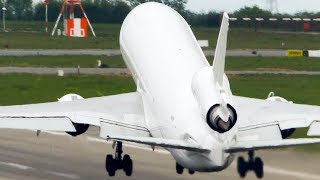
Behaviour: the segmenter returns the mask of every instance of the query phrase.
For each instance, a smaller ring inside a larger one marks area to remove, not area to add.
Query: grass
[[[0,75],[0,104],[5,105],[24,104],[45,102],[54,101],[66,94],[71,93],[76,93],[86,98],[99,96],[110,95],[121,93],[131,92],[135,90],[135,85],[132,79],[128,77],[102,76],[88,76],[84,75],[76,76],[67,76],[62,78],[55,76],[29,75],[25,74],[7,74],[3,75]]]
[[[320,58],[295,57],[241,57],[227,57],[226,60],[226,69],[229,70],[264,70],[262,69],[269,70],[285,70],[306,71],[320,71]],[[209,61],[213,59],[212,57],[211,57]]]
[[[46,36],[43,31],[44,27],[44,23],[35,21],[31,22],[27,22],[7,21],[7,25],[9,32],[6,33],[0,32],[0,49],[7,45],[12,49],[17,49],[21,48],[26,49],[57,49],[61,48],[72,49],[118,49],[119,47],[118,39],[121,26],[120,24],[92,24],[97,34],[97,38],[90,37],[88,38],[78,38],[56,37]],[[259,32],[256,32],[252,29],[247,29],[231,28],[229,35],[228,49],[233,49],[290,49],[319,49],[319,44],[318,35],[305,33],[294,34],[292,33],[279,33],[263,31]],[[215,48],[217,38],[219,29],[215,28],[210,28],[192,27],[195,34],[198,39],[205,39],[209,40],[210,48]],[[50,23],[50,33],[54,23]]]
[[[0,66],[33,67],[76,67],[79,65],[84,68],[87,67],[97,67],[97,60],[101,60],[103,64],[113,68],[124,68],[126,67],[121,56],[110,56],[112,57],[104,56],[46,56],[37,56],[15,57],[0,57]],[[281,70],[312,71],[320,71],[320,58],[313,58],[299,57],[295,58],[281,57],[276,58],[264,57],[227,57],[226,62],[226,70]],[[209,62],[212,63],[213,57],[208,57]]]
[[[96,75],[98,76],[86,75],[73,75],[62,77],[47,75],[12,74],[6,74],[4,75],[0,75],[0,105],[8,105],[21,104],[38,103],[52,101],[56,101],[56,99],[68,93],[76,93],[81,95],[86,98],[100,96],[110,95],[135,91],[136,87],[131,77],[108,76]],[[276,94],[296,103],[303,103],[307,104],[320,105],[320,97],[319,93],[320,87],[320,76],[312,76],[296,75],[292,76],[280,75],[234,75],[229,77],[233,93],[238,95],[265,99],[270,91],[274,91]],[[289,148],[295,150],[320,151],[320,145],[310,145],[296,148]],[[306,129],[296,130],[293,137],[296,138],[306,137]]]

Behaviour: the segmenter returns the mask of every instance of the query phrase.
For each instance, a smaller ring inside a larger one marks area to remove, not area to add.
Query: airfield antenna
[[[267,4],[269,11],[273,13],[278,13],[279,12],[278,7],[278,1],[276,0],[267,0],[266,4]]]
[[[56,30],[59,22],[63,14],[66,19],[74,19],[74,9],[75,5],[79,5],[80,9],[82,12],[89,26],[94,37],[96,37],[96,35],[90,22],[87,16],[81,3],[81,0],[63,0],[63,2],[62,7],[56,22],[52,32],[52,36],[54,36]],[[64,11],[66,10],[67,12],[67,5],[69,5],[69,17],[67,13],[66,17]],[[66,21],[64,21],[64,25],[66,26]]]

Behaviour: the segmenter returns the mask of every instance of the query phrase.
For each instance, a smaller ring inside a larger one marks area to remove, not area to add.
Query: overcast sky
[[[220,11],[232,12],[245,6],[250,6],[257,5],[261,8],[266,9],[269,7],[265,4],[267,0],[188,0],[188,3],[187,8],[196,12],[213,10]],[[293,13],[307,10],[308,11],[320,11],[320,0],[278,0],[278,6],[279,12],[284,13],[288,13],[292,14]],[[44,1],[42,0],[32,0],[35,2]]]
[[[221,11],[232,12],[242,7],[246,6],[250,6],[257,5],[261,8],[265,9],[269,9],[265,2],[268,0],[189,0],[188,5],[188,9],[196,11],[203,11],[214,10]],[[284,13],[288,13],[292,14],[293,13],[307,10],[308,11],[316,11],[316,12],[320,11],[320,0],[278,0],[278,6],[279,12]]]

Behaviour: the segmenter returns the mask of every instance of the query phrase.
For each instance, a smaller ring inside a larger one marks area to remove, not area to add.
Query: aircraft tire
[[[111,177],[115,176],[116,169],[115,166],[115,160],[114,160],[112,155],[107,155],[106,159],[105,168],[106,166],[106,171],[107,171],[109,176]]]
[[[244,178],[246,175],[248,168],[247,169],[247,164],[244,159],[243,157],[239,157],[237,163],[237,170],[241,178]]]
[[[257,177],[258,178],[260,179],[263,178],[264,174],[263,167],[263,160],[262,162],[261,158],[255,158],[255,163],[254,161],[255,167],[255,169],[254,170]]]
[[[123,163],[123,169],[125,173],[127,176],[131,176],[133,171],[133,164],[132,160],[129,155],[124,155],[122,163]]]
[[[184,169],[180,164],[176,163],[176,170],[177,174],[183,174],[183,171]]]

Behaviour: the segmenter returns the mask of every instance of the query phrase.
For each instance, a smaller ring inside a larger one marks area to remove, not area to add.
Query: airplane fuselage
[[[186,168],[204,172],[221,170],[227,167],[231,162],[233,156],[224,152],[222,148],[235,138],[233,135],[234,131],[222,134],[213,131],[207,124],[198,102],[195,98],[191,87],[194,76],[197,72],[210,66],[189,26],[183,18],[177,13],[171,9],[163,5],[156,3],[147,3],[136,8],[129,14],[123,24],[120,35],[120,45],[123,56],[127,66],[131,71],[138,90],[142,95],[144,105],[145,119],[149,129],[153,137],[171,139],[182,139],[191,142],[195,142],[207,148],[213,150],[209,153],[201,153],[182,150],[168,149],[179,164]]]

